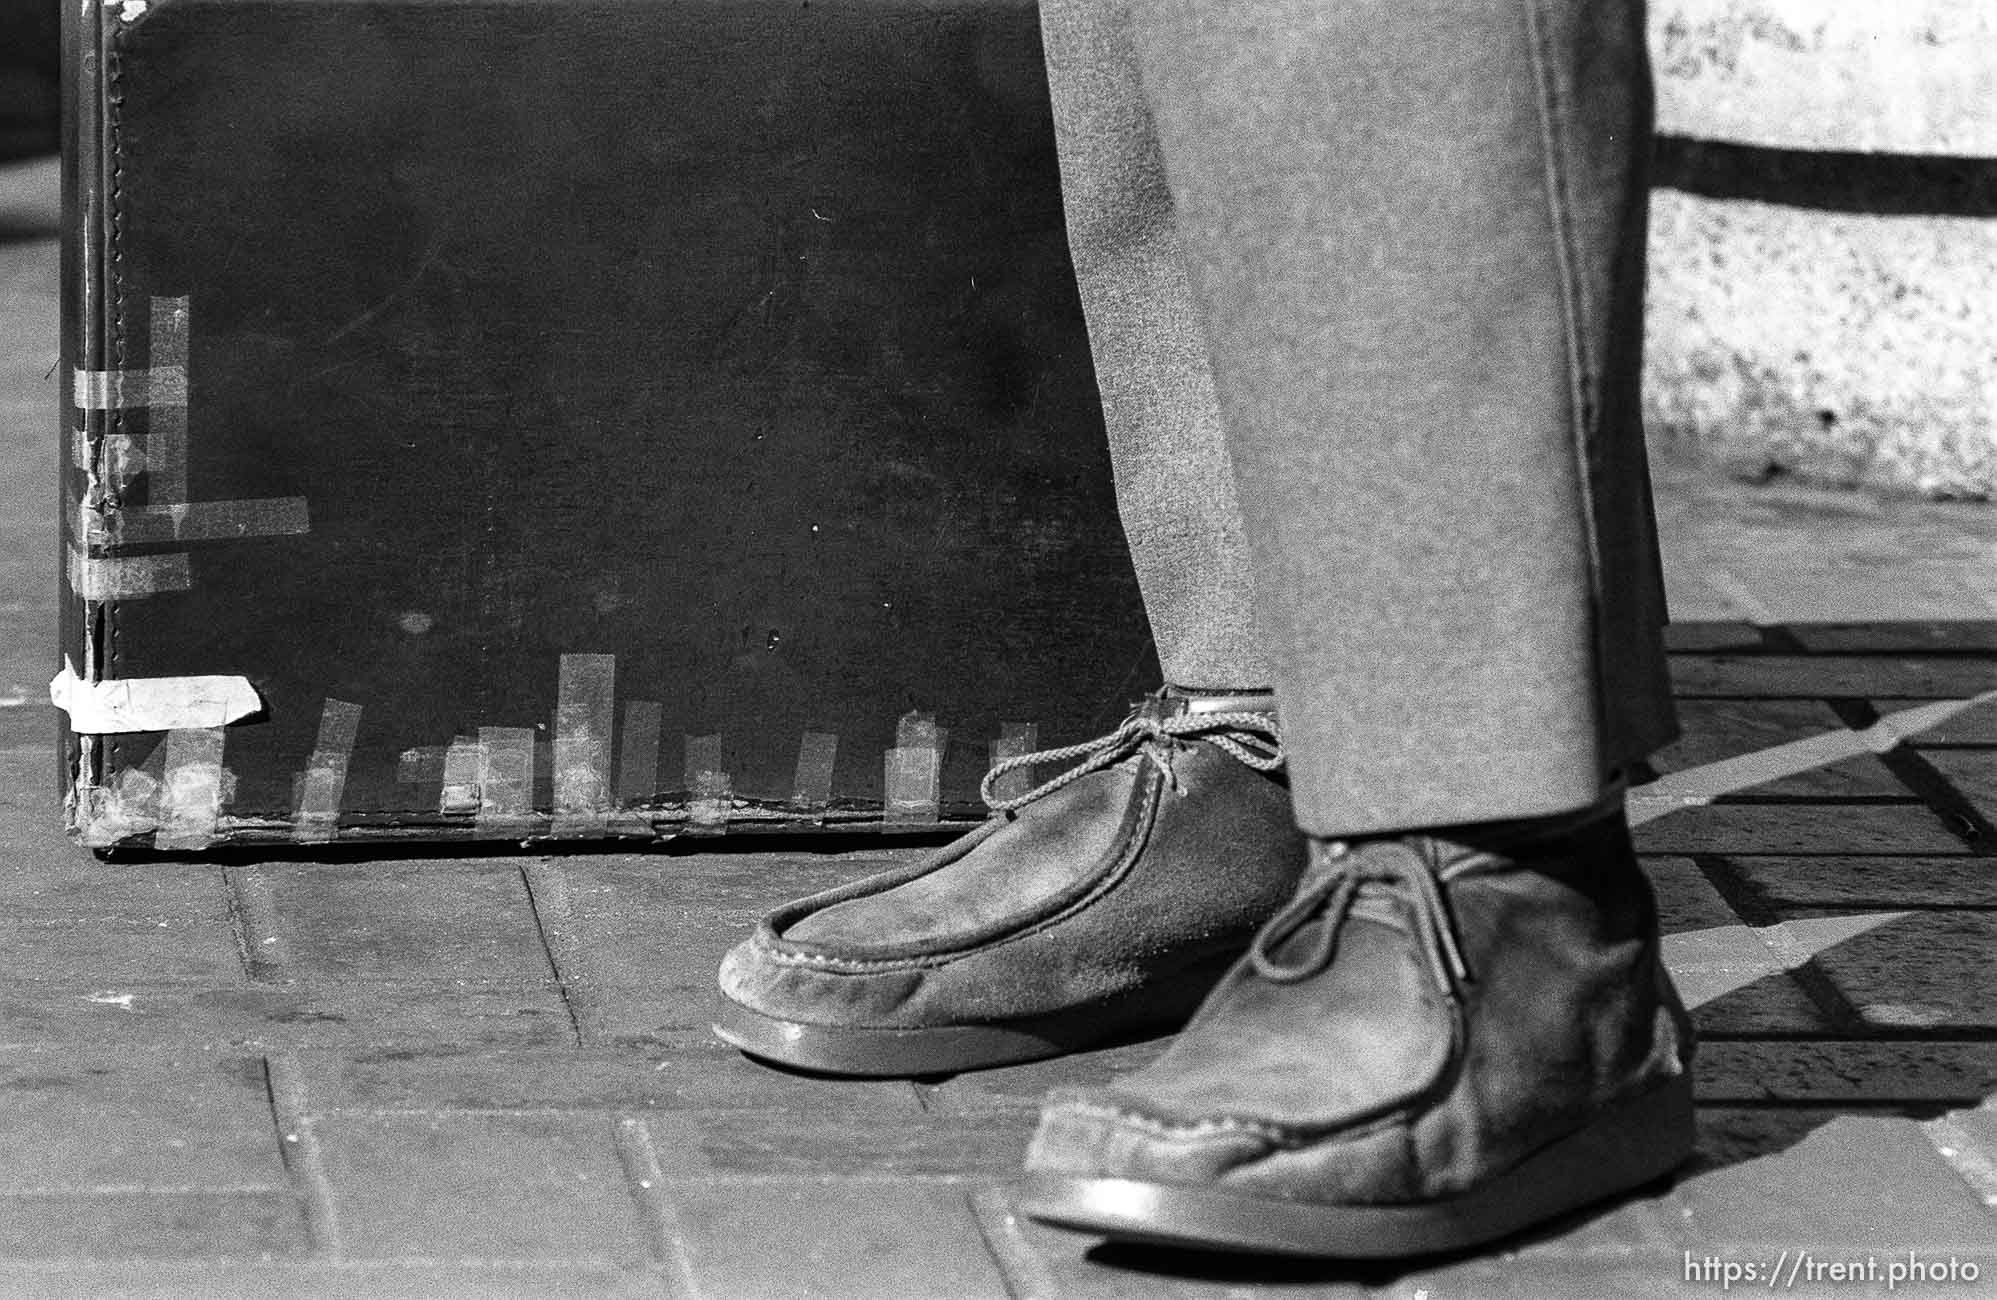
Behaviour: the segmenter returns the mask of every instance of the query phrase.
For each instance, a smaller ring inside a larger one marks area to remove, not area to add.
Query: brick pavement
[[[1653,816],[1637,833],[1664,903],[1668,954],[1707,1040],[1699,1065],[1702,1160],[1669,1189],[1491,1254],[1407,1271],[1256,1263],[1099,1245],[1015,1219],[1007,1197],[1039,1095],[1050,1083],[1097,1079],[1156,1050],[1155,1044],[918,1084],[813,1081],[752,1065],[704,1030],[715,962],[763,907],[904,858],[916,849],[757,852],[721,845],[613,855],[98,861],[60,841],[46,771],[46,718],[0,710],[0,1239],[0,1295],[550,1295],[955,1297],[1697,1295],[1684,1252],[1747,1264],[1807,1248],[1821,1258],[1976,1258],[1986,1277],[1940,1294],[1997,1295],[1997,978],[1997,836],[1977,774],[1997,757],[1997,701],[1886,752],[1864,754]],[[1994,685],[1991,623],[1796,630],[1705,624],[1673,634],[1689,735],[1655,762],[1676,775]]]
[[[1819,1261],[1975,1258],[1982,1278],[1898,1293],[1997,1296],[1997,703],[1941,720],[1899,747],[1825,746],[1813,736],[1880,736],[1880,721],[1997,687],[1997,610],[1970,580],[1991,522],[1786,488],[1757,496],[1662,467],[1660,499],[1677,609],[1674,666],[1690,734],[1656,759],[1637,834],[1664,904],[1668,956],[1702,1026],[1700,1163],[1667,1188],[1482,1256],[1399,1269],[1267,1263],[1099,1245],[1016,1219],[1007,1199],[1039,1095],[1051,1083],[1101,1078],[1157,1045],[917,1084],[814,1081],[754,1066],[710,1039],[705,1014],[717,958],[769,903],[906,858],[911,849],[763,852],[726,842],[613,854],[97,860],[61,840],[49,761],[53,722],[36,700],[48,670],[53,449],[41,383],[53,315],[52,246],[0,242],[0,449],[11,469],[0,489],[0,1157],[0,1297],[142,1296],[957,1297],[1470,1297],[1696,1295],[1721,1289],[1686,1267]],[[1862,1295],[1882,1288],[1799,1279],[1790,1294]],[[1744,778],[1730,760],[1749,753],[1780,771]]]

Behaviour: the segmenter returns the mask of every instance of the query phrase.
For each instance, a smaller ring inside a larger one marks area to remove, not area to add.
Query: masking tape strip
[[[88,430],[77,428],[73,431],[72,456],[74,466],[88,474],[98,483],[102,494],[120,498],[127,492],[132,480],[145,469],[143,450],[135,436],[121,433],[105,433],[93,444]],[[93,448],[101,455],[101,463],[93,461]]]
[[[111,847],[133,836],[157,831],[159,826],[161,781],[143,768],[126,768],[119,770],[108,786],[79,788],[78,795],[84,802],[78,821],[79,838],[84,847],[97,848]],[[164,746],[159,746],[149,760],[152,765],[162,764]]]
[[[301,535],[311,531],[306,497],[284,497],[202,502],[95,510],[86,505],[80,508],[79,532],[91,546],[121,546]]]
[[[615,717],[615,656],[606,654],[565,654],[560,656],[553,756],[553,835],[584,836],[604,834],[613,805],[612,746]]]
[[[439,812],[443,815],[477,813],[480,808],[480,782],[483,765],[482,752],[479,744],[473,737],[459,736],[454,738],[445,751],[440,775]]]
[[[658,793],[658,762],[663,712],[661,703],[655,701],[631,700],[625,705],[622,741],[618,767],[617,799],[620,804],[641,805],[652,801]]]
[[[884,751],[884,822],[905,824],[927,824],[939,821],[938,780],[940,774],[939,751],[929,747],[908,748],[896,747]]]
[[[823,811],[830,801],[838,744],[837,734],[806,731],[801,737],[791,802],[794,807],[809,811]]]
[[[1039,748],[1037,723],[1000,722],[1000,737],[990,743],[990,758],[988,770],[1007,760],[1035,752]],[[1006,773],[993,782],[993,798],[998,801],[1021,797],[1034,787],[1034,773],[1031,766],[1022,766]]]
[[[884,756],[884,821],[930,823],[938,821],[941,763],[948,744],[948,731],[936,725],[934,714],[913,710],[898,719],[896,745]]]
[[[1723,795],[1748,789],[1854,757],[1888,752],[1902,743],[1965,712],[1997,701],[1997,689],[1965,699],[1930,703],[1889,714],[1865,729],[1828,732],[1663,776],[1656,781],[1631,791],[1626,799],[1631,825],[1640,825],[1681,808],[1706,805]]]
[[[317,740],[301,778],[294,821],[294,838],[300,842],[328,842],[336,837],[339,813],[362,712],[362,706],[328,697],[324,702]]]
[[[246,677],[221,675],[119,679],[85,683],[67,661],[50,684],[50,701],[69,716],[71,731],[77,734],[104,735],[221,727],[258,713],[264,704]]]
[[[206,848],[214,839],[223,800],[223,754],[226,732],[223,728],[173,729],[167,735],[159,827],[155,837],[155,847],[162,850],[197,850]]]
[[[189,298],[153,298],[150,316],[149,364],[155,372],[178,371],[182,378],[178,401],[149,403],[146,421],[145,449],[148,504],[156,506],[187,502],[188,498],[188,406]]]
[[[86,601],[130,600],[147,597],[164,592],[189,590],[192,586],[191,559],[186,553],[91,558],[72,546],[69,557],[69,577],[72,593]]]
[[[442,783],[447,757],[446,746],[415,746],[398,754],[396,781],[400,784],[425,785]]]
[[[476,823],[479,834],[503,837],[515,834],[532,823],[535,767],[535,734],[532,728],[484,727],[478,728],[478,808]]]
[[[167,365],[141,369],[86,371],[74,371],[74,403],[78,409],[95,411],[186,406],[188,387],[185,366]]]
[[[688,826],[697,829],[721,829],[728,820],[732,797],[731,776],[727,770],[722,735],[685,736],[684,782],[689,796]]]

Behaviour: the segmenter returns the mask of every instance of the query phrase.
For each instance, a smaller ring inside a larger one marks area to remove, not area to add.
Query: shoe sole
[[[1221,967],[1168,988],[1158,983],[1115,1003],[1099,1003],[1052,1015],[997,1024],[951,1025],[909,1029],[827,1026],[772,1017],[722,996],[712,1030],[719,1038],[751,1056],[796,1069],[853,1077],[920,1077],[1024,1063],[1154,1037],[1182,1026],[1217,980]]]
[[[1690,1082],[1683,1075],[1602,1115],[1585,1128],[1546,1147],[1483,1186],[1451,1199],[1407,1205],[1326,1206],[1126,1179],[1031,1173],[1018,1208],[1035,1219],[1127,1242],[1320,1258],[1383,1259],[1448,1253],[1488,1243],[1663,1178],[1691,1157],[1696,1134]]]

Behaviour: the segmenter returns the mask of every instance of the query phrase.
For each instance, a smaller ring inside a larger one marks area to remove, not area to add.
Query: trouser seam
[[[1589,641],[1596,668],[1592,682],[1598,735],[1607,722],[1609,705],[1603,694],[1606,672],[1601,596],[1604,578],[1589,439],[1598,418],[1591,399],[1589,347],[1572,230],[1572,203],[1567,187],[1569,169],[1565,166],[1561,93],[1547,44],[1547,30],[1540,0],[1521,0],[1526,32],[1527,55],[1534,81],[1534,103],[1541,137],[1542,169],[1562,319],[1570,408],[1568,427],[1581,508],[1588,581]]]

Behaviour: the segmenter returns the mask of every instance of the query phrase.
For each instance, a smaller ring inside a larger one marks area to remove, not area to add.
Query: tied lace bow
[[[1149,702],[1126,719],[1113,733],[1082,744],[1010,757],[992,766],[980,788],[981,797],[994,812],[1008,812],[1056,791],[1090,773],[1109,767],[1136,753],[1158,766],[1175,793],[1185,794],[1171,763],[1171,753],[1190,737],[1204,740],[1257,771],[1272,771],[1284,763],[1279,725],[1273,715],[1254,712],[1224,712],[1164,714]],[[1052,779],[1022,795],[998,801],[993,796],[994,783],[1007,773],[1033,764],[1058,762],[1077,758],[1083,760]]]
[[[1415,853],[1403,846],[1385,844],[1355,852],[1344,842],[1334,842],[1319,860],[1320,871],[1257,934],[1248,953],[1253,969],[1264,978],[1279,983],[1296,983],[1326,968],[1335,955],[1340,931],[1365,886],[1382,887],[1407,906],[1430,969],[1444,995],[1454,997],[1459,986],[1471,980],[1439,879]],[[1316,919],[1318,928],[1301,951],[1278,957],[1277,950]]]

